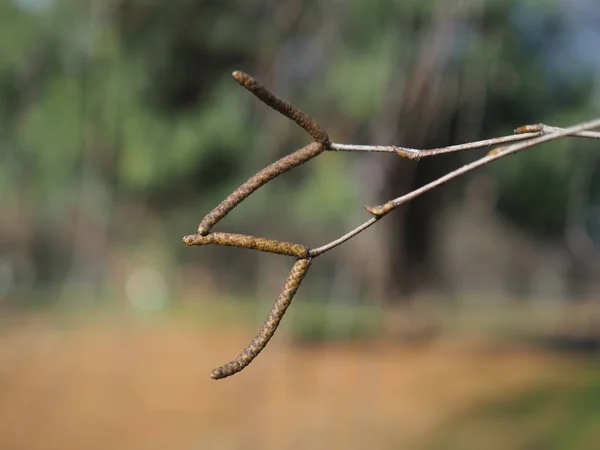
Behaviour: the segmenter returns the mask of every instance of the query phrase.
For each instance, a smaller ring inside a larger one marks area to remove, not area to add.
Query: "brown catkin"
[[[232,74],[233,78],[241,85],[248,90],[263,102],[280,113],[293,121],[305,130],[315,141],[327,146],[329,145],[329,138],[327,133],[311,118],[305,113],[293,105],[275,95],[255,79],[246,73],[239,71],[234,71]]]
[[[232,361],[222,366],[215,369],[211,372],[211,378],[216,379],[221,379],[233,375],[242,370],[251,363],[264,348],[272,337],[284,315],[299,287],[311,264],[311,258],[299,259],[294,265],[278,298],[272,307],[267,319],[264,324],[261,330],[248,346],[243,350],[239,356]]]
[[[308,257],[309,251],[307,247],[300,244],[257,237],[248,235],[219,232],[212,232],[205,236],[198,234],[188,235],[183,238],[184,242],[190,246],[195,245],[199,246],[211,244],[243,248],[290,256],[294,256],[298,258],[304,258]]]
[[[240,186],[225,199],[215,208],[203,218],[198,227],[198,233],[202,235],[208,234],[214,225],[226,216],[235,207],[263,185],[281,174],[291,169],[303,164],[323,152],[325,148],[322,144],[313,142],[291,154],[284,157],[266,167],[257,173]]]

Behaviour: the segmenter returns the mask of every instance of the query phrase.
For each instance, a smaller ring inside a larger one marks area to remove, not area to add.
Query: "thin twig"
[[[388,202],[382,205],[365,208],[373,215],[379,217],[383,216],[402,204],[421,195],[426,192],[450,181],[468,172],[488,164],[496,160],[539,144],[557,139],[564,136],[598,127],[600,126],[600,118],[558,131],[536,137],[524,142],[510,145],[503,148],[499,151],[493,151],[489,154],[475,161],[445,175],[409,193]]]
[[[417,149],[390,145],[386,146],[331,143],[327,150],[334,151],[378,152],[393,153],[408,159],[420,159],[424,157],[435,156],[441,154],[488,147],[506,143],[530,139],[545,134],[553,133],[565,129],[542,124],[536,124],[532,125],[525,125],[516,129],[515,134],[472,142],[432,149]],[[586,131],[582,131],[569,134],[569,136],[593,139],[600,139],[600,132]]]
[[[525,133],[541,131],[545,134],[552,133],[558,131],[564,130],[564,128],[556,127],[540,123],[541,124],[527,125],[523,126],[516,129],[514,133]],[[580,131],[580,132],[568,134],[570,136],[583,138],[596,139],[600,139],[600,132],[588,131]]]
[[[567,129],[563,129],[549,134],[541,135],[537,134],[536,138],[519,144],[515,144],[503,148],[498,152],[493,151],[489,154],[477,160],[439,178],[409,193],[390,201],[383,205],[372,207],[365,207],[374,217],[365,222],[343,236],[320,247],[314,248],[309,251],[310,256],[315,257],[320,255],[338,246],[364,231],[375,223],[382,217],[400,205],[450,181],[466,173],[490,163],[498,159],[544,142],[554,140],[567,135],[572,135],[577,132],[577,136],[584,137],[583,132],[588,129],[600,126],[600,119],[588,122]]]
[[[378,221],[380,217],[373,217],[367,221],[348,233],[333,241],[327,244],[320,247],[308,250],[311,257],[316,257],[340,245],[353,237],[358,234],[362,232]]]
[[[242,370],[253,361],[264,348],[277,330],[278,326],[297,291],[311,264],[311,258],[300,259],[294,264],[278,298],[273,305],[265,323],[257,335],[247,347],[241,352],[239,356],[232,361],[211,371],[211,378],[216,379],[221,379],[233,375]]]
[[[524,140],[541,135],[541,131],[536,133],[516,134],[467,143],[432,149],[417,149],[395,146],[348,145],[348,144],[331,143],[328,150],[341,151],[383,152],[394,153],[402,157],[409,159],[420,159],[424,157],[435,156],[441,154],[488,147],[504,143]]]
[[[470,143],[460,144],[446,147],[424,150],[422,152],[422,157],[434,156],[461,151],[483,148],[487,148],[506,143],[530,139],[541,135],[541,133],[536,133],[516,134],[487,139]]]

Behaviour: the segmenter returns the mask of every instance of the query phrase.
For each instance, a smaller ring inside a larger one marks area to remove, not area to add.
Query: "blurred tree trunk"
[[[484,99],[481,79],[471,80],[467,89],[463,85],[467,78],[477,78],[473,67],[452,63],[449,58],[457,25],[451,16],[442,16],[430,24],[412,59],[411,69],[405,70],[406,79],[402,79],[401,70],[392,76],[380,114],[370,127],[368,141],[422,149],[450,145],[460,139],[477,138],[481,131],[481,112]],[[386,259],[387,274],[384,284],[385,297],[392,301],[408,299],[424,286],[433,287],[441,281],[438,271],[434,235],[444,198],[451,194],[448,188],[435,190],[406,204],[386,217],[387,232],[379,246],[382,257]],[[368,169],[371,177],[381,181],[371,185],[372,192],[368,197],[379,198],[381,203],[409,192],[441,176],[459,165],[463,158],[459,155],[447,155],[419,161],[379,159]]]

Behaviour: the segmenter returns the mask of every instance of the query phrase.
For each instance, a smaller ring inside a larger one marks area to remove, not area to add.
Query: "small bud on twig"
[[[530,125],[524,125],[517,128],[514,131],[515,134],[534,133],[536,133],[544,130],[542,124],[532,124]]]
[[[384,204],[385,205],[373,206],[365,206],[365,208],[369,213],[378,218],[382,217],[393,209],[392,205]]]

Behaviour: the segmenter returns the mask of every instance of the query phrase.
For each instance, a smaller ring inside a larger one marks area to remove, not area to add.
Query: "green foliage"
[[[530,151],[524,152],[517,157],[505,159],[494,168],[500,189],[500,195],[498,201],[498,208],[522,227],[545,237],[552,237],[561,233],[564,229],[569,200],[570,180],[573,173],[573,152],[574,142],[564,140]]]
[[[306,136],[231,81],[230,71],[240,68],[256,75],[280,94],[316,117],[335,140],[365,143],[384,111],[391,90],[401,92],[404,84],[422,92],[412,100],[428,102],[427,91],[442,98],[455,90],[469,102],[470,76],[481,78],[482,111],[477,111],[481,137],[501,134],[523,123],[542,121],[553,123],[559,111],[566,111],[555,124],[567,124],[589,114],[594,76],[561,77],[548,73],[548,56],[552,51],[552,32],[560,23],[560,11],[553,1],[489,1],[475,9],[432,1],[400,0],[355,1],[338,4],[310,1],[294,4],[272,1],[175,0],[171,1],[126,0],[91,2],[55,0],[28,7],[18,0],[6,0],[0,3],[0,193],[4,205],[15,210],[24,197],[34,202],[31,223],[62,226],[71,219],[65,212],[83,208],[93,218],[112,215],[103,208],[129,206],[132,198],[138,204],[160,206],[161,219],[170,226],[194,219],[221,200],[230,190],[266,164],[306,143]],[[366,202],[363,184],[355,181],[359,156],[327,155],[256,193],[242,209],[226,218],[234,228],[241,219],[254,230],[292,230],[291,224],[320,222],[317,230],[332,229],[348,217],[348,210]],[[497,175],[501,212],[525,229],[557,237],[565,221],[572,170],[570,146],[559,144],[510,158],[493,169]],[[448,130],[457,113],[442,116],[449,123],[432,124],[426,140],[448,145]],[[309,236],[309,228],[293,227],[299,240],[321,242],[321,236]],[[128,217],[114,220],[116,232],[134,227]],[[457,21],[436,35],[449,13]],[[423,163],[422,180],[438,172]],[[518,20],[543,5],[545,13]],[[522,23],[535,22],[537,35]],[[406,126],[390,122],[389,128]]]
[[[287,318],[290,323],[291,334],[296,342],[313,343],[328,341],[368,338],[376,336],[381,332],[381,310],[372,304],[351,306],[340,303],[329,304],[325,303],[313,302],[309,303],[298,303]]]
[[[238,63],[280,50],[270,44],[284,38],[284,28],[263,26],[262,13],[277,10],[274,2],[234,2],[229,6],[217,1],[197,2],[180,0],[169,4],[131,0],[114,3],[96,11],[79,2],[57,0],[40,9],[26,9],[13,1],[3,2],[0,35],[0,93],[5,131],[1,144],[19,156],[12,163],[26,157],[42,192],[49,196],[61,196],[78,181],[77,168],[88,158],[95,162],[105,154],[113,154],[113,162],[100,177],[112,178],[113,171],[121,185],[142,192],[192,177],[211,159],[207,156],[219,151],[231,166],[245,166],[255,134],[248,113],[248,97],[229,80],[229,70]],[[342,13],[340,29],[346,45],[340,46],[325,69],[322,90],[349,122],[364,123],[379,112],[391,75],[410,59],[420,32],[416,25],[428,17],[435,2],[405,2],[382,0],[374,2],[351,2]],[[470,56],[475,61],[483,60],[501,43],[511,51],[503,63],[511,65],[523,75],[514,97],[547,98],[548,90],[538,77],[528,75],[528,71],[540,68],[535,56],[522,54],[511,44],[510,22],[494,22],[493,32],[474,41]],[[539,177],[554,176],[562,182],[569,176],[565,164],[549,168],[535,155],[504,166],[507,192],[512,194],[526,172],[532,186]],[[310,3],[296,22],[291,22],[292,32],[316,13]],[[510,4],[495,1],[486,6],[491,15],[508,12]],[[336,177],[342,197],[349,188],[343,177]],[[0,178],[7,184],[11,178],[5,172]],[[327,208],[341,199],[337,194]],[[236,14],[230,14],[235,3]]]
[[[390,76],[397,60],[393,55],[402,50],[397,47],[397,41],[391,33],[382,35],[379,40],[363,50],[346,48],[339,54],[328,72],[327,90],[334,99],[339,108],[349,119],[360,123],[367,122],[370,118],[378,113],[381,108],[381,102],[385,97],[384,92],[388,88]]]

